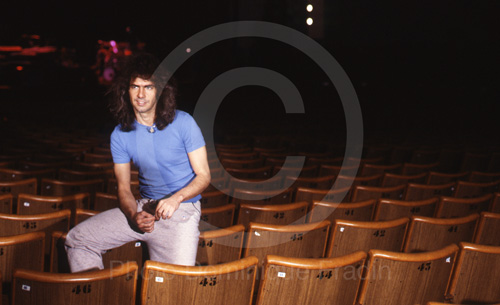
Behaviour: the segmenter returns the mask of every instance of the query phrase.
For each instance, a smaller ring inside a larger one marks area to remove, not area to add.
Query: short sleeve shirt
[[[126,132],[120,130],[120,125],[116,126],[111,135],[111,150],[114,163],[128,163],[132,161],[139,170],[140,191],[143,198],[159,199],[169,194],[174,193],[189,184],[194,178],[195,174],[192,168],[187,154],[206,145],[201,130],[191,115],[181,110],[176,110],[175,120],[162,130],[157,129],[152,133],[148,130],[151,128],[135,121],[134,130]],[[187,201],[194,202],[200,199],[201,194]]]

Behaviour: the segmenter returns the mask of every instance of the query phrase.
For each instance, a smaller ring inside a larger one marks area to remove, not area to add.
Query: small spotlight
[[[308,12],[312,12],[314,7],[312,6],[314,5],[308,4],[306,8],[306,9]]]
[[[17,66],[16,69],[18,71],[22,71],[23,70],[23,66]]]
[[[308,24],[306,25],[310,25],[309,26],[313,24],[313,19],[311,18],[307,18],[306,23]]]
[[[187,47],[189,48],[186,48],[186,52],[189,53],[191,52],[191,48]]]

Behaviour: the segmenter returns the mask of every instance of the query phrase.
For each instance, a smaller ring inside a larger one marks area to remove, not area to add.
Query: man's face
[[[156,96],[157,90],[152,81],[143,79],[138,77],[130,82],[129,91],[130,100],[136,114],[150,114],[154,115],[157,101]]]

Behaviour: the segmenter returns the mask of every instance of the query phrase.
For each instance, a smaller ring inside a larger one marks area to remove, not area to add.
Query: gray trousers
[[[142,241],[147,244],[151,260],[167,263],[191,266],[195,265],[198,244],[200,232],[198,227],[201,214],[199,201],[195,203],[181,203],[178,209],[170,219],[156,221],[152,233],[144,233],[131,227],[127,218],[119,208],[104,211],[82,222],[70,230],[66,238],[65,246],[70,266],[71,272],[77,272],[95,268],[104,269],[102,256],[107,250],[112,249],[133,241]],[[138,211],[142,211],[142,206],[148,199],[137,199]]]

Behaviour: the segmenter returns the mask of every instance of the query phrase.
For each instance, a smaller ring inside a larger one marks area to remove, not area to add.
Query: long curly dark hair
[[[147,53],[139,53],[126,58],[115,79],[108,93],[112,94],[109,107],[112,115],[120,126],[122,131],[130,131],[134,129],[135,113],[131,103],[128,91],[131,81],[138,77],[143,79],[152,81],[155,84],[157,92],[157,103],[155,113],[155,123],[157,128],[161,130],[171,123],[175,116],[177,88],[175,82],[172,76],[167,83],[166,80],[169,75],[167,71],[161,69],[159,60],[153,54]],[[162,88],[159,84],[165,84]]]

